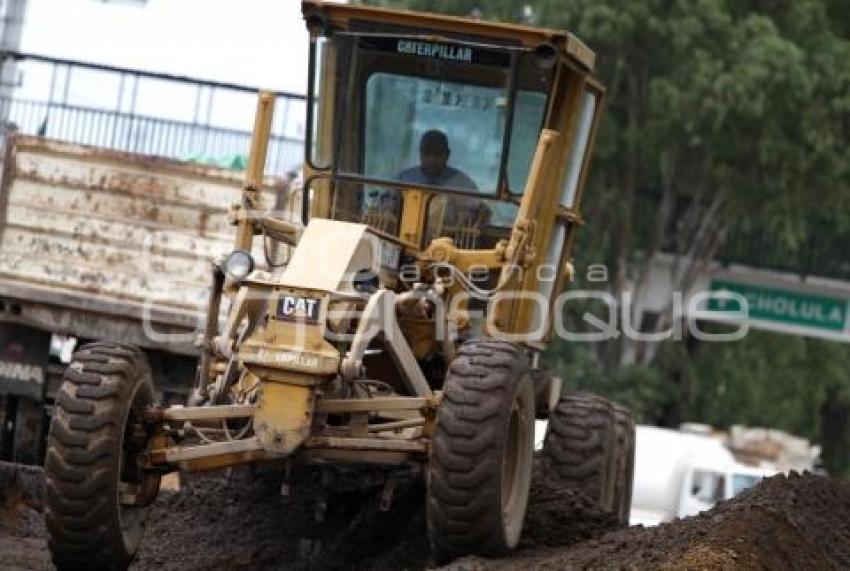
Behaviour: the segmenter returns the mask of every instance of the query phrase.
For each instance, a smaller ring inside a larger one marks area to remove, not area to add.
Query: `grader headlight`
[[[225,259],[223,263],[223,268],[226,274],[233,280],[237,282],[244,280],[253,270],[255,266],[254,260],[250,253],[244,250],[233,250]]]

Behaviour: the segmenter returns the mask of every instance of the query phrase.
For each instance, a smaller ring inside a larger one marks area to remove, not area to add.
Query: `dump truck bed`
[[[227,207],[241,200],[242,174],[216,168],[65,143],[35,137],[15,135],[8,139],[0,191],[0,321],[15,322],[84,339],[108,339],[187,354],[192,353],[195,333],[201,331],[210,277],[210,261],[230,251],[235,228],[227,223]],[[282,180],[268,180],[261,194],[262,208],[282,207],[287,184]],[[261,249],[255,259],[264,260]]]

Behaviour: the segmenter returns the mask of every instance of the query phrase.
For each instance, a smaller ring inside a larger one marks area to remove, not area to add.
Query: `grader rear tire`
[[[489,556],[503,555],[515,547],[519,540],[528,500],[533,459],[533,437],[535,410],[534,394],[526,357],[518,347],[509,343],[493,341],[470,341],[461,347],[446,376],[443,397],[438,412],[428,473],[427,508],[428,533],[434,554],[439,561],[470,554]]]
[[[48,530],[48,545],[55,565],[60,569],[126,569],[137,552],[144,530],[146,507],[139,505],[125,505],[128,491],[146,490],[155,495],[159,482],[158,476],[140,474],[135,463],[135,455],[145,449],[147,438],[142,421],[143,410],[154,401],[154,390],[146,357],[139,349],[108,343],[94,343],[82,347],[67,370],[56,399],[56,406],[48,437],[45,465],[46,506],[45,517]]]
[[[600,508],[609,512],[613,511],[617,476],[617,438],[613,406],[607,399],[588,393],[578,393],[562,397],[551,414],[544,442],[543,461],[545,468],[551,471],[558,480],[566,486],[580,490]]]
[[[632,498],[636,442],[634,421],[629,410],[619,404],[613,403],[613,407],[616,436],[616,455],[617,467],[613,506],[615,515],[620,523],[628,525]]]

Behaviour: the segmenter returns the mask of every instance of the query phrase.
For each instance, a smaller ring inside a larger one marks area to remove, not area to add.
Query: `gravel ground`
[[[163,492],[151,510],[149,528],[134,570],[380,569],[429,569],[422,486],[412,480],[398,480],[391,510],[380,511],[381,477],[354,470],[336,475],[334,493],[323,499],[315,471],[294,475],[290,496],[281,496],[279,475],[269,470],[221,472],[184,481],[180,492]],[[699,516],[652,528],[633,527],[619,530],[611,518],[597,512],[582,495],[556,487],[536,472],[521,548],[510,559],[494,560],[467,557],[444,568],[453,571],[516,569],[615,568],[642,569],[850,569],[850,484],[814,475],[769,478],[757,487]],[[40,510],[43,503],[37,471],[10,478],[0,466],[0,569],[48,569],[49,565]],[[325,498],[328,504],[323,518],[317,518],[317,507]]]

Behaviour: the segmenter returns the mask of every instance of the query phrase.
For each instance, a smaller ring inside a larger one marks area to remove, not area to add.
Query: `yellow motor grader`
[[[212,268],[212,286],[194,393],[186,406],[158,406],[145,354],[137,348],[99,341],[80,348],[66,373],[56,401],[45,464],[49,547],[58,568],[126,568],[140,547],[146,514],[164,474],[175,471],[200,471],[258,462],[303,465],[373,464],[419,474],[425,481],[429,540],[438,561],[465,554],[500,555],[518,545],[527,504],[533,463],[535,418],[550,418],[540,465],[565,485],[580,488],[603,508],[625,521],[630,502],[635,430],[627,410],[597,396],[562,393],[561,384],[538,369],[538,358],[552,335],[558,297],[571,277],[570,249],[582,220],[578,207],[605,91],[593,73],[595,54],[571,33],[466,19],[307,0],[302,9],[310,37],[306,143],[300,222],[260,210],[258,201],[273,110],[272,96],[260,95],[242,202],[230,210],[236,234],[233,252]],[[285,264],[256,264],[251,250],[255,239],[293,250]]]

